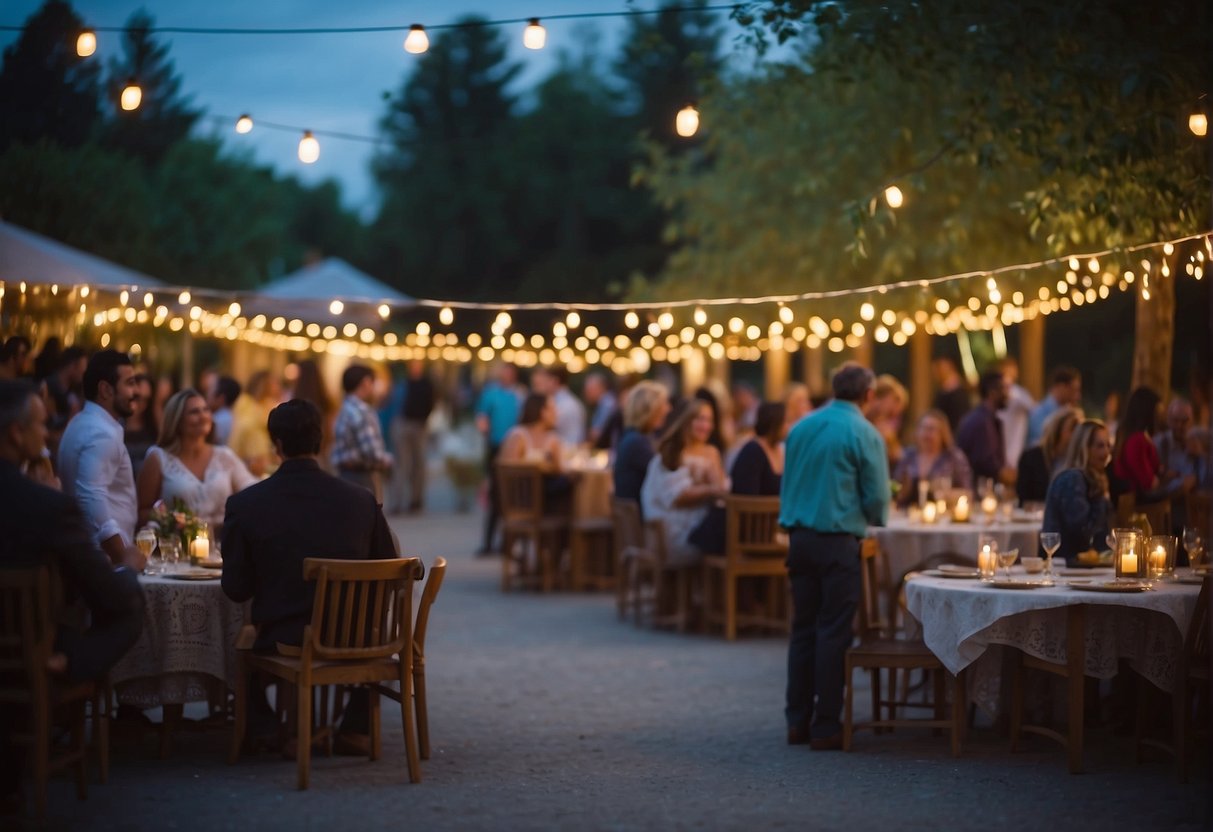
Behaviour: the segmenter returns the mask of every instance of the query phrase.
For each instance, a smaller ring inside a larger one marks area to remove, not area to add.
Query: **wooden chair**
[[[419,604],[416,620],[413,630],[413,692],[421,759],[430,759],[430,745],[428,725],[428,709],[425,676],[425,642],[430,611],[444,580],[447,564],[444,558],[438,557],[430,568]]]
[[[1136,736],[1137,762],[1142,762],[1146,745],[1170,753],[1176,759],[1176,775],[1181,782],[1187,782],[1191,757],[1193,698],[1203,699],[1204,710],[1208,712],[1210,701],[1210,595],[1213,578],[1204,577],[1194,612],[1186,634],[1182,656],[1176,671],[1174,689],[1171,695],[1172,707],[1172,738],[1170,743],[1146,735],[1146,724],[1148,720],[1150,695],[1155,690],[1142,675],[1138,677]]]
[[[1018,751],[1022,733],[1037,734],[1057,741],[1066,748],[1070,773],[1081,773],[1083,765],[1085,686],[1085,605],[1076,604],[1067,606],[1066,663],[1052,663],[1016,650],[1012,661],[1012,684],[1010,726],[1011,751]],[[1026,669],[1040,670],[1066,679],[1067,717],[1067,732],[1063,733],[1053,728],[1024,722],[1024,708],[1025,692],[1024,673]]]
[[[1172,505],[1169,499],[1146,504],[1137,503],[1133,513],[1144,515],[1150,526],[1152,535],[1171,535],[1173,530],[1172,521]]]
[[[705,585],[707,589],[706,616],[709,623],[721,622],[726,640],[735,640],[739,623],[760,626],[786,632],[787,625],[786,605],[782,609],[777,602],[787,594],[787,542],[779,528],[779,497],[733,496],[726,498],[726,539],[724,555],[710,555],[705,558]],[[764,610],[740,616],[738,612],[738,588],[742,578],[762,578],[771,588]]]
[[[614,552],[614,523],[612,517],[575,517],[570,520],[569,543],[569,573],[568,588],[575,591],[586,589],[597,590],[614,590],[617,583]]]
[[[303,578],[317,581],[311,623],[305,628],[301,648],[279,645],[277,654],[246,654],[241,665],[244,672],[260,672],[296,687],[297,786],[301,790],[309,787],[314,687],[330,685],[370,686],[370,760],[380,757],[380,727],[379,694],[384,693],[400,700],[408,771],[411,782],[420,782],[421,772],[410,697],[412,692],[414,649],[412,606],[414,580],[420,579],[424,571],[418,559],[351,560],[308,558],[303,563]],[[233,748],[238,752],[247,724],[247,677],[237,680]],[[398,692],[382,684],[391,681],[399,683]]]
[[[1201,532],[1202,537],[1207,541],[1213,536],[1213,527],[1211,527],[1211,501],[1213,501],[1213,493],[1206,491],[1193,491],[1186,496],[1185,515],[1186,525],[1198,528]]]
[[[544,514],[543,474],[537,466],[529,464],[497,463],[496,471],[503,527],[503,558],[502,591],[508,591],[515,578],[524,583],[536,586],[545,592],[553,591],[555,584],[556,572],[569,528],[568,517]],[[533,551],[535,560],[533,565],[529,562]]]
[[[861,545],[861,588],[859,641],[846,652],[845,669],[847,682],[843,731],[843,749],[850,751],[854,730],[866,728],[879,730],[898,727],[918,727],[951,730],[951,755],[960,756],[964,721],[964,696],[963,673],[952,678],[952,696],[950,717],[946,715],[946,668],[921,640],[891,638],[891,622],[881,611],[881,599],[887,589],[887,567],[878,543],[873,539],[865,539]],[[932,719],[899,719],[896,708],[899,703],[883,699],[881,693],[881,670],[893,673],[900,670],[930,670],[936,677]],[[872,720],[865,723],[855,723],[853,717],[854,673],[855,669],[867,669],[870,673],[872,697]],[[881,712],[887,707],[887,717]]]
[[[612,496],[611,500],[616,556],[616,600],[617,614],[620,619],[626,618],[629,606],[635,611],[636,619],[640,618],[641,597],[640,570],[634,560],[642,556],[645,545],[645,536],[638,503],[634,500]]]
[[[78,800],[87,799],[86,707],[92,704],[95,736],[103,783],[108,772],[109,685],[105,682],[61,683],[47,672],[47,661],[53,653],[61,594],[58,573],[48,566],[0,569],[0,698],[8,707],[27,711],[27,721],[11,727],[13,742],[29,746],[36,816],[41,820],[46,818],[48,780],[52,772],[70,767],[74,771]],[[70,726],[70,746],[52,753],[52,726],[57,711]]]

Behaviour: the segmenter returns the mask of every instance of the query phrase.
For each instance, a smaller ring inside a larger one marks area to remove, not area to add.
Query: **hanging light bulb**
[[[378,306],[377,311],[382,320],[386,320],[391,316],[391,308],[388,304],[384,303]]]
[[[1207,133],[1208,123],[1207,116],[1203,113],[1198,112],[1190,115],[1188,121],[1188,125],[1191,132],[1198,137],[1204,137]]]
[[[439,316],[439,320],[443,325],[448,326],[452,324],[454,320],[454,314],[452,309],[448,306],[445,306],[440,309]]]
[[[87,57],[91,56],[95,53],[97,46],[96,32],[92,29],[84,29],[79,33],[76,44],[78,57]]]
[[[894,184],[885,189],[884,194],[885,199],[890,208],[896,209],[901,207],[904,201],[904,196],[900,188]]]
[[[412,24],[410,28],[403,45],[404,50],[412,54],[423,54],[429,49],[429,40],[424,28],[419,24]]]
[[[251,116],[247,114],[243,114],[237,119],[235,127],[237,133],[246,134],[252,130],[254,125]]]
[[[569,330],[576,329],[581,325],[581,317],[577,311],[570,311],[566,317],[566,325]]]
[[[698,130],[699,126],[699,112],[692,103],[688,103],[684,108],[677,113],[675,127],[677,134],[682,137],[687,138],[694,136]]]
[[[791,308],[781,304],[779,310],[779,320],[785,325],[789,325],[793,323],[794,319],[794,313]]]
[[[309,130],[304,132],[298,146],[298,156],[301,162],[308,164],[314,163],[318,160],[320,153],[320,146],[312,131]]]
[[[344,304],[341,300],[335,299],[329,305],[330,314],[337,315],[341,314],[344,309]]]
[[[142,91],[136,79],[132,76],[121,91],[120,100],[121,108],[125,111],[132,111],[138,109],[142,100]]]
[[[539,18],[531,18],[524,32],[523,38],[524,46],[529,49],[536,50],[542,49],[545,45],[546,41],[546,30],[540,23]]]
[[[636,312],[630,311],[625,314],[624,320],[625,324],[629,329],[635,329],[639,324],[639,317]]]
[[[707,321],[707,315],[702,307],[696,307],[693,314],[694,323],[698,326],[703,326]]]

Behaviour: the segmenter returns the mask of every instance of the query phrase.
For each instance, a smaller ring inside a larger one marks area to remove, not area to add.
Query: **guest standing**
[[[1014,469],[1007,466],[1002,423],[996,414],[1007,405],[1008,389],[1006,379],[1000,371],[990,371],[982,375],[979,384],[980,403],[965,416],[956,435],[957,445],[965,453],[976,477],[983,477],[1009,485],[1014,483],[1016,473]]]
[[[1008,401],[1006,407],[998,413],[1003,424],[1007,466],[1016,467],[1027,445],[1028,422],[1032,410],[1036,404],[1031,394],[1019,383],[1019,364],[1013,357],[1006,357],[999,363],[999,367],[1007,381],[1008,387]]]
[[[409,361],[402,413],[401,456],[398,461],[403,469],[408,484],[409,498],[406,510],[411,513],[420,512],[423,507],[426,485],[426,455],[428,443],[427,425],[436,403],[435,384],[426,372],[424,363],[418,360]]]
[[[246,390],[233,405],[233,424],[228,445],[242,460],[254,475],[263,476],[272,472],[276,466],[273,449],[266,427],[267,415],[281,397],[281,388],[275,376],[265,370],[254,373],[250,378]]]
[[[1031,502],[1039,503],[1045,500],[1050,482],[1056,469],[1065,453],[1074,430],[1083,419],[1082,411],[1066,404],[1053,412],[1045,423],[1040,443],[1022,453],[1018,465],[1016,483],[1017,496],[1021,505]]]
[[[227,445],[231,437],[234,418],[233,407],[240,397],[242,392],[241,384],[233,378],[228,376],[220,376],[216,380],[210,393],[208,403],[211,409],[214,426],[214,432],[213,439],[216,444]]]
[[[3,345],[0,349],[0,379],[11,380],[23,378],[29,375],[30,369],[30,355],[32,347],[30,340],[23,335],[12,335],[4,341]]]
[[[144,373],[137,373],[135,377],[137,391],[131,402],[131,415],[124,420],[124,442],[132,463],[132,471],[137,483],[140,472],[148,451],[156,442],[159,435],[158,427],[154,420],[151,408],[153,392],[151,379]]]
[[[897,503],[903,507],[917,500],[918,495],[917,482],[924,479],[932,483],[939,479],[947,479],[950,488],[969,490],[973,487],[972,472],[968,459],[954,444],[947,417],[939,410],[929,410],[920,417],[915,434],[915,444],[906,450],[893,474],[893,480],[899,483]],[[934,495],[940,499],[944,495]]]
[[[788,659],[788,676],[785,713],[789,744],[808,744],[815,750],[840,749],[845,653],[852,640],[852,625],[861,592],[859,545],[869,525],[882,525],[886,521],[890,493],[886,452],[880,433],[862,416],[876,380],[869,369],[849,361],[837,370],[832,380],[834,400],[803,419],[789,432],[781,494],[780,524],[790,531],[788,566],[794,611]]]
[[[559,366],[537,369],[532,378],[533,387],[536,393],[551,396],[556,409],[555,429],[562,442],[570,448],[575,448],[585,442],[586,424],[586,410],[584,404],[567,388],[568,372],[563,366]]]
[[[883,374],[877,378],[872,399],[864,414],[880,433],[885,443],[890,471],[894,470],[901,458],[903,452],[900,440],[904,412],[909,400],[908,393],[903,385],[891,375]]]
[[[1167,472],[1152,438],[1155,432],[1160,400],[1158,394],[1148,387],[1140,387],[1132,391],[1126,403],[1124,416],[1118,431],[1113,457],[1113,473],[1117,481],[1113,490],[1119,495],[1121,488],[1136,495],[1137,501],[1146,502],[1177,498],[1190,492],[1195,484],[1195,477],[1190,473],[1186,475]]]
[[[809,388],[803,383],[790,383],[785,391],[784,400],[786,411],[786,421],[788,430],[813,410]]]
[[[599,371],[587,375],[583,389],[586,404],[592,409],[587,437],[590,444],[597,447],[618,407],[616,397],[606,376]]]
[[[629,392],[624,409],[625,429],[616,450],[613,472],[614,495],[619,498],[640,501],[641,490],[649,464],[656,452],[659,432],[670,412],[669,394],[664,386],[654,381],[641,381]]]
[[[518,422],[523,396],[517,381],[517,370],[511,363],[498,364],[482,391],[475,408],[477,426],[486,441],[485,467],[488,480],[488,509],[482,544],[478,554],[487,554],[493,551],[496,527],[500,517],[500,498],[494,473],[496,461],[508,433]]]
[[[140,520],[147,522],[157,501],[172,506],[178,499],[199,518],[211,525],[213,537],[218,538],[224,519],[224,507],[229,496],[257,482],[237,455],[226,446],[210,444],[213,423],[209,408],[204,397],[192,388],[174,394],[166,403],[163,423],[156,445],[149,449],[137,483]]]
[[[395,461],[386,449],[377,415],[371,404],[375,396],[374,373],[368,366],[354,364],[344,370],[342,384],[346,395],[337,416],[331,460],[334,469],[341,478],[368,489],[375,497],[376,503],[381,505],[383,497],[382,474],[392,468]]]
[[[957,431],[961,421],[971,408],[971,402],[969,392],[954,360],[948,357],[940,357],[933,359],[931,366],[937,389],[933,402],[932,407],[944,413],[949,421],[949,426],[953,432]]]
[[[1080,371],[1068,366],[1059,366],[1053,370],[1050,376],[1050,385],[1049,392],[1032,410],[1029,416],[1028,429],[1025,447],[1031,447],[1040,442],[1043,432],[1044,422],[1052,412],[1063,406],[1080,406],[1082,386]]]
[[[94,541],[116,563],[127,562],[137,550],[132,547],[137,519],[137,498],[130,457],[124,443],[124,430],[120,420],[130,416],[137,389],[134,372],[129,355],[112,350],[95,353],[89,361],[83,380],[86,402],[81,412],[68,424],[58,448],[58,468],[65,493],[75,498],[83,513]]]
[[[67,424],[83,408],[84,398],[82,388],[84,373],[87,367],[88,356],[85,350],[77,345],[64,349],[60,355],[56,371],[45,379],[49,409],[48,424],[53,436],[59,437]]]
[[[1111,445],[1105,425],[1097,420],[1085,420],[1075,429],[1059,471],[1050,484],[1047,492],[1042,531],[1060,533],[1061,543],[1055,555],[1066,559],[1066,563],[1075,563],[1080,552],[1102,548],[1113,518],[1106,467],[1111,455]]]

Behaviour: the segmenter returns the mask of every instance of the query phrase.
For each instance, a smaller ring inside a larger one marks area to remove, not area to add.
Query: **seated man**
[[[24,381],[0,381],[0,494],[0,568],[28,567],[43,564],[54,565],[64,585],[65,617],[78,622],[86,618],[79,604],[87,608],[88,628],[61,621],[48,671],[76,682],[99,679],[128,651],[140,635],[143,625],[143,599],[135,570],[142,568],[142,554],[133,546],[124,551],[124,564],[115,568],[108,557],[95,544],[74,499],[24,477],[20,466],[43,459],[48,432],[46,407],[36,388]],[[5,707],[0,713],[0,799],[15,793],[22,756],[9,749],[10,731],[21,715]]]
[[[320,411],[307,400],[291,400],[275,407],[268,416],[268,434],[283,463],[272,476],[228,498],[222,538],[223,563],[222,588],[236,602],[252,601],[252,623],[259,628],[254,650],[273,652],[278,644],[300,646],[305,626],[311,621],[315,584],[303,579],[303,561],[307,558],[379,559],[398,556],[389,528],[372,492],[322,471],[317,460],[323,435]],[[367,689],[359,688],[352,697],[341,727],[338,747],[361,753],[367,743]],[[263,695],[250,696],[249,722],[254,735],[267,733],[272,715]]]

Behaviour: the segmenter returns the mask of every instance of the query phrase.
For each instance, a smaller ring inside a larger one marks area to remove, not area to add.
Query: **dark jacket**
[[[325,473],[313,458],[287,459],[271,477],[228,498],[222,540],[223,565],[222,586],[227,596],[237,603],[252,599],[252,622],[260,627],[254,649],[269,650],[277,643],[300,645],[304,627],[310,622],[315,584],[302,578],[302,562],[307,558],[377,559],[397,557],[389,527],[371,492]]]
[[[417,379],[410,379],[406,381],[404,403],[402,413],[402,418],[407,421],[426,423],[434,408],[436,398],[435,387],[431,379],[427,376],[423,376]]]
[[[127,652],[143,631],[144,598],[135,573],[125,568],[115,569],[106,555],[95,546],[75,500],[59,492],[28,480],[14,464],[0,459],[0,543],[0,568],[25,567],[47,564],[56,568],[63,584],[65,605],[69,608],[79,603],[88,609],[89,627],[78,626],[79,616],[67,616],[78,621],[61,620],[55,648],[68,656],[68,676],[77,681],[99,678]]]
[[[1021,505],[1030,502],[1043,502],[1046,498],[1050,481],[1051,472],[1046,464],[1044,450],[1040,445],[1024,451],[1019,458],[1016,483],[1017,496]]]
[[[997,479],[1005,463],[1005,449],[1001,420],[997,418],[996,412],[983,403],[973,408],[962,420],[956,435],[956,445],[966,454],[975,477]]]

